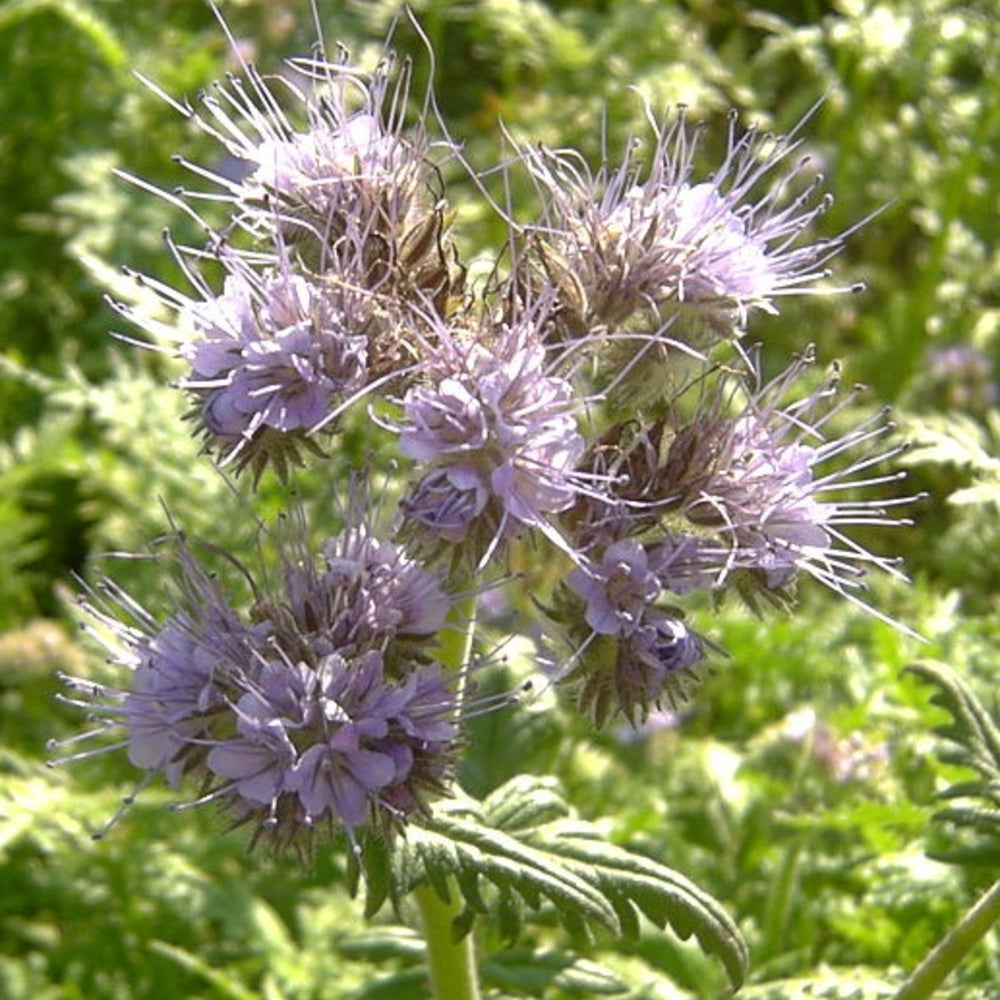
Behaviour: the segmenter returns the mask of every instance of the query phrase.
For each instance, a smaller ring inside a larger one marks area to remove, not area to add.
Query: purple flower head
[[[226,669],[214,636],[199,629],[194,630],[180,618],[172,618],[166,623],[163,629],[138,648],[139,663],[136,667],[131,690],[124,699],[124,714],[129,733],[128,755],[132,764],[139,768],[164,771],[170,785],[177,786],[191,742],[204,734],[206,713],[221,703],[225,681],[215,673]],[[247,660],[251,660],[252,652],[248,649],[243,652]]]
[[[546,351],[537,340],[537,325],[527,319],[491,331],[465,353],[451,356],[457,363],[436,381],[411,388],[403,401],[404,422],[400,430],[401,453],[429,467],[404,500],[403,507],[411,531],[432,545],[437,540],[465,543],[480,556],[500,540],[534,527],[548,532],[547,515],[569,508],[579,488],[574,469],[585,445],[575,423],[578,406],[571,383],[546,369]]]
[[[390,662],[394,662],[397,646],[404,648],[427,641],[444,627],[451,602],[439,575],[427,569],[395,544],[377,539],[363,520],[359,520],[338,535],[323,542],[321,560],[294,538],[283,552],[284,572],[283,592],[258,605],[257,614],[262,618],[272,617],[279,642],[288,656],[313,662],[336,651],[358,651],[376,647],[384,651]]]
[[[222,258],[231,267],[221,296],[189,304],[184,317],[195,335],[179,349],[191,370],[181,383],[197,402],[196,416],[203,436],[221,455],[223,464],[232,463],[238,470],[249,466],[257,476],[270,461],[283,477],[303,447],[315,449],[310,433],[323,424],[336,405],[362,391],[367,379],[368,343],[366,333],[371,312],[371,301],[339,284],[306,278],[283,269],[257,274],[230,256]]]
[[[840,384],[837,372],[817,386],[802,390],[813,358],[809,353],[763,387],[730,373],[723,376],[716,395],[704,395],[700,413],[666,433],[671,436],[657,486],[669,526],[655,560],[663,585],[680,592],[699,584],[717,589],[750,578],[757,588],[776,593],[786,589],[801,570],[855,602],[866,571],[873,566],[900,577],[895,561],[871,553],[851,538],[843,529],[860,525],[885,527],[909,523],[890,514],[893,507],[916,499],[853,498],[854,493],[900,480],[900,474],[877,472],[882,463],[899,453],[900,447],[880,444],[892,428],[883,410],[845,431],[830,435],[827,428],[857,395],[851,393],[835,402]],[[839,467],[829,464],[845,455],[851,457]]]
[[[243,184],[245,197],[251,204],[263,204],[270,198],[276,199],[281,217],[291,225],[309,224],[318,230],[328,225],[339,233],[355,226],[362,230],[377,225],[381,213],[405,218],[407,207],[401,203],[415,195],[414,181],[420,171],[421,157],[400,136],[389,133],[377,115],[365,109],[348,115],[339,103],[315,105],[307,98],[305,102],[311,118],[307,132],[291,132],[283,138],[268,138],[243,153],[254,168]]]
[[[576,684],[581,709],[591,714],[598,726],[603,726],[612,715],[621,715],[633,725],[639,725],[653,708],[680,703],[694,679],[693,669],[704,657],[703,643],[676,614],[656,606],[662,590],[653,562],[638,541],[628,538],[611,544],[602,554],[600,561],[575,568],[567,578],[560,617],[569,624],[569,634],[579,645],[566,678]],[[576,601],[584,601],[583,618],[590,630],[589,635],[582,630]]]
[[[162,774],[172,787],[189,775],[202,783],[198,803],[214,801],[276,846],[308,844],[316,825],[352,830],[369,821],[387,829],[396,827],[447,786],[463,711],[499,707],[504,698],[467,699],[462,710],[455,695],[468,667],[446,674],[433,658],[430,645],[444,626],[451,603],[438,576],[368,530],[361,490],[355,491],[347,529],[324,544],[321,559],[307,549],[305,534],[278,547],[285,571],[260,586],[246,568],[218,553],[256,600],[246,614],[239,613],[225,596],[221,583],[196,559],[182,538],[175,543],[177,606],[162,624],[110,581],[89,593],[82,606],[92,628],[132,678],[121,688],[65,678],[74,696],[65,699],[88,710],[99,722],[93,731],[68,743],[118,730],[131,761],[151,778]]]
[[[206,766],[234,798],[233,806],[239,818],[271,825],[271,836],[282,842],[321,822],[354,829],[372,819],[390,827],[423,806],[426,793],[442,791],[447,778],[457,734],[455,697],[436,665],[415,666],[401,682],[386,677],[382,655],[373,649],[354,660],[332,653],[312,667],[275,661],[263,669],[259,682],[234,706],[238,721],[236,736],[219,741],[208,754]]]
[[[576,337],[597,327],[615,330],[645,314],[654,331],[670,329],[670,337],[698,342],[725,338],[744,325],[751,308],[773,312],[780,296],[818,291],[817,283],[828,275],[822,265],[838,252],[848,233],[803,243],[801,234],[829,207],[829,198],[816,198],[823,178],[811,176],[807,158],[778,174],[801,141],[796,132],[782,137],[739,127],[735,115],[731,115],[728,150],[722,166],[703,182],[692,180],[701,127],[691,129],[681,108],[670,126],[655,127],[655,142],[643,165],[634,143],[617,170],[605,164],[595,175],[575,154],[529,149],[519,152],[541,195],[545,211],[528,246],[529,283],[554,285],[559,292],[566,333]]]
[[[174,555],[177,572],[177,609],[160,625],[152,615],[107,578],[86,593],[80,602],[88,631],[111,652],[113,662],[131,671],[131,682],[125,689],[64,677],[70,689],[89,694],[89,701],[72,698],[72,703],[89,708],[103,723],[93,735],[114,728],[123,730],[130,762],[151,774],[163,774],[170,785],[175,787],[185,774],[202,769],[215,722],[230,701],[258,677],[264,654],[270,651],[270,630],[266,624],[246,624],[229,604],[213,577],[201,566],[182,539],[177,542]]]
[[[368,291],[391,290],[419,302],[443,303],[461,288],[461,275],[448,244],[445,204],[440,196],[436,162],[456,155],[447,139],[431,143],[426,130],[429,100],[412,126],[407,125],[411,79],[409,64],[399,64],[389,52],[373,72],[366,75],[343,59],[330,59],[319,51],[313,57],[290,60],[282,73],[267,77],[243,63],[241,75],[204,93],[198,108],[180,104],[154,86],[156,93],[221,145],[227,162],[241,164],[242,171],[222,171],[181,160],[199,179],[210,182],[215,191],[190,192],[192,199],[217,198],[232,211],[234,224],[262,243],[288,246],[312,272],[334,271]]]

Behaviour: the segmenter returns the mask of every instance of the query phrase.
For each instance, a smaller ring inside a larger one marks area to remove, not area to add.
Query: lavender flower
[[[193,216],[209,233],[207,248],[169,247],[197,294],[194,298],[144,275],[133,275],[159,302],[180,315],[181,333],[167,326],[155,310],[148,315],[121,304],[118,310],[153,338],[154,346],[180,341],[179,352],[191,369],[180,384],[196,398],[195,420],[211,451],[238,471],[249,467],[257,478],[268,465],[284,479],[306,451],[321,455],[316,433],[329,429],[347,405],[372,392],[401,394],[420,369],[429,344],[428,329],[461,301],[464,279],[446,230],[447,205],[439,195],[438,160],[455,155],[450,141],[432,143],[425,129],[429,106],[407,127],[410,76],[388,57],[368,78],[346,64],[319,56],[289,64],[285,75],[267,79],[245,64],[244,77],[215,88],[196,110],[157,93],[221,144],[227,160],[246,167],[235,176],[180,160],[214,189],[161,195]],[[232,213],[228,224],[217,230],[202,219],[195,205],[204,199],[221,201]],[[206,260],[220,265],[225,279],[221,293],[206,279]],[[157,190],[139,179],[128,178],[145,190]]]
[[[407,651],[438,633],[445,625],[451,602],[438,575],[429,571],[393,543],[378,540],[362,522],[323,542],[321,562],[299,544],[284,552],[284,591],[281,603],[257,602],[255,616],[273,619],[279,645],[292,656],[314,658],[338,652],[379,648],[390,662],[395,661],[397,646]]]
[[[281,222],[290,227],[308,227],[321,234],[328,228],[339,235],[353,228],[362,231],[385,227],[405,217],[416,195],[423,159],[402,137],[387,132],[378,116],[367,109],[348,115],[341,101],[317,104],[305,96],[304,103],[309,120],[307,132],[288,131],[284,137],[269,137],[242,150],[231,151],[254,166],[241,186],[240,195],[249,206],[276,203]]]
[[[538,341],[536,321],[525,319],[488,331],[466,352],[453,343],[438,380],[411,388],[403,401],[405,421],[400,428],[400,450],[404,455],[430,466],[402,502],[410,531],[424,539],[466,544],[477,558],[492,550],[499,541],[533,527],[552,538],[546,515],[569,508],[579,487],[574,468],[585,446],[574,416],[579,405],[570,381],[546,371],[546,351]]]
[[[199,802],[220,801],[237,824],[252,823],[255,835],[278,847],[307,845],[317,824],[352,832],[369,821],[386,830],[426,807],[426,796],[443,792],[449,779],[461,715],[455,692],[463,672],[448,676],[429,654],[429,645],[444,624],[450,601],[437,577],[359,524],[327,542],[319,565],[300,539],[281,548],[284,568],[279,592],[262,590],[249,579],[258,597],[249,614],[241,616],[181,539],[175,549],[180,588],[179,607],[162,623],[107,581],[82,602],[93,632],[102,634],[117,663],[131,670],[131,683],[122,688],[65,678],[73,694],[66,700],[86,708],[101,721],[87,737],[121,729],[131,761],[151,778],[162,773],[172,787],[188,774],[201,780]],[[475,711],[501,703],[490,699],[488,705],[469,702]]]
[[[243,64],[243,78],[215,88],[196,110],[165,99],[220,144],[233,174],[180,161],[213,189],[166,196],[200,223],[197,199],[216,200],[231,212],[203,249],[170,246],[195,294],[140,277],[155,300],[180,318],[180,335],[155,316],[130,316],[158,342],[168,338],[187,367],[178,384],[190,395],[199,433],[224,467],[287,477],[353,403],[366,400],[372,429],[391,432],[413,475],[392,474],[388,491],[400,497],[394,540],[380,538],[355,479],[340,533],[314,549],[303,512],[295,512],[262,579],[221,553],[252,594],[245,611],[181,540],[175,548],[180,597],[162,622],[108,581],[89,594],[83,609],[132,680],[120,688],[67,677],[71,703],[90,709],[98,724],[80,740],[119,731],[133,765],[175,787],[188,776],[201,782],[196,803],[215,802],[276,847],[308,845],[315,829],[390,831],[426,809],[428,798],[448,789],[463,718],[509,700],[466,696],[467,665],[437,663],[437,641],[453,614],[453,589],[475,595],[510,540],[527,535],[554,559],[552,610],[573,648],[565,678],[598,726],[618,715],[634,726],[685,699],[711,646],[673,602],[700,590],[787,603],[802,571],[858,604],[866,569],[899,570],[845,533],[851,525],[899,525],[889,508],[908,501],[852,499],[898,477],[876,471],[897,449],[880,444],[890,427],[882,412],[841,434],[830,431],[854,396],[833,404],[837,379],[803,388],[811,354],[765,385],[738,343],[752,313],[775,313],[781,296],[816,293],[847,233],[810,242],[803,235],[830,204],[806,158],[787,166],[801,138],[740,130],[733,115],[723,165],[705,179],[694,176],[699,134],[683,115],[653,124],[654,141],[644,164],[633,146],[620,166],[592,171],[572,153],[518,150],[542,200],[541,217],[526,228],[510,218],[510,274],[497,267],[478,301],[467,294],[451,236],[439,165],[462,157],[449,138],[433,143],[427,130],[432,95],[409,126],[410,69],[388,58],[368,77],[319,52],[272,79]],[[845,468],[826,466],[852,452]],[[222,288],[205,278],[222,270]]]
[[[729,145],[723,164],[705,182],[692,179],[701,128],[690,129],[682,108],[671,125],[655,125],[655,143],[643,167],[632,147],[617,170],[605,164],[595,175],[576,154],[528,149],[519,151],[543,199],[544,216],[531,233],[526,267],[529,286],[554,285],[559,292],[562,324],[568,336],[580,336],[598,329],[615,330],[636,320],[675,339],[697,344],[727,338],[744,325],[751,309],[776,312],[775,301],[783,295],[811,293],[828,273],[821,266],[838,252],[848,233],[804,244],[802,233],[830,206],[829,196],[816,200],[822,176],[798,181],[810,173],[808,158],[801,160],[762,192],[761,187],[802,142],[794,131],[785,137],[761,133],[754,127],[740,131],[735,114],[730,117]]]
[[[606,635],[631,635],[640,627],[645,611],[660,594],[662,587],[656,575],[650,569],[646,552],[635,540],[627,539],[613,544],[606,549],[598,566],[579,567],[570,573],[567,583],[571,590],[586,601],[585,620],[595,633]]]
[[[196,335],[180,346],[180,353],[192,368],[181,384],[197,401],[196,419],[206,440],[221,453],[223,465],[232,463],[238,470],[250,466],[257,476],[269,462],[283,478],[303,447],[317,450],[310,432],[325,424],[335,405],[360,392],[367,382],[368,330],[373,310],[371,299],[338,284],[304,278],[285,269],[256,274],[235,258],[226,257],[231,269],[221,296],[188,304],[183,316]]]
[[[644,548],[632,538],[609,545],[599,562],[578,567],[569,574],[560,603],[560,617],[570,622],[570,636],[581,637],[576,597],[584,602],[583,618],[592,631],[581,640],[566,678],[577,683],[580,708],[590,713],[600,728],[613,714],[620,714],[635,727],[644,722],[651,710],[665,706],[673,708],[683,699],[694,680],[693,668],[704,658],[703,643],[682,621],[679,613],[656,606],[663,589]]]
[[[363,288],[389,290],[417,301],[431,300],[441,307],[461,288],[461,273],[448,246],[445,204],[436,192],[438,164],[431,159],[432,148],[446,160],[456,153],[446,139],[432,144],[426,132],[427,107],[411,128],[406,125],[410,84],[409,68],[398,69],[390,54],[367,78],[345,62],[320,55],[290,61],[282,75],[264,78],[254,67],[243,64],[243,77],[215,87],[202,97],[200,109],[180,104],[151,84],[161,97],[220,144],[227,158],[246,166],[239,178],[181,159],[196,176],[210,181],[216,191],[184,192],[194,198],[216,198],[232,208],[234,223],[263,243],[292,245],[307,267],[316,272],[353,270],[351,280]]]
[[[204,765],[234,799],[237,821],[259,821],[262,809],[276,826],[275,835],[284,840],[319,822],[333,820],[351,830],[366,823],[373,811],[381,822],[395,822],[422,807],[421,793],[443,791],[457,732],[454,695],[436,665],[417,666],[403,683],[392,682],[385,675],[382,655],[374,649],[351,661],[335,653],[322,658],[315,667],[273,661],[262,668],[257,683],[232,706],[237,722],[235,737],[219,741],[208,753]]]
[[[890,514],[891,508],[914,501],[915,497],[852,499],[852,493],[900,481],[901,473],[878,473],[877,468],[900,451],[898,446],[879,444],[893,428],[882,410],[841,434],[826,436],[827,426],[856,398],[857,390],[832,403],[838,392],[838,373],[803,393],[801,387],[813,359],[809,352],[770,383],[754,388],[734,373],[723,376],[715,392],[702,395],[699,412],[686,422],[663,425],[659,451],[666,456],[655,479],[655,510],[662,533],[651,560],[662,583],[679,594],[698,586],[719,589],[734,584],[783,599],[798,573],[805,572],[854,602],[869,569],[876,568],[901,577],[895,561],[869,552],[843,530],[855,526],[893,526],[909,523]],[[844,466],[827,468],[829,462],[851,454]]]

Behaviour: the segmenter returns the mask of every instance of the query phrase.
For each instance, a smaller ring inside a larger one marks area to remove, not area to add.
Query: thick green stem
[[[894,1000],[926,1000],[957,966],[969,951],[973,948],[1000,917],[1000,880],[991,887],[967,913],[960,923],[953,928],[910,975],[906,982],[896,995]]]
[[[467,674],[464,669],[471,660],[475,635],[477,602],[477,596],[473,595],[455,606],[451,615],[451,626],[445,630],[442,636],[438,659],[445,668],[455,671],[462,671],[459,679],[456,700],[456,712],[460,717],[464,698]]]
[[[445,904],[429,886],[420,886],[413,893],[421,915],[427,950],[429,974],[435,1000],[479,1000],[479,991],[473,933],[468,933],[459,943],[453,940],[452,921],[461,909],[457,894],[451,903]]]
[[[419,910],[427,949],[429,975],[435,1000],[479,1000],[478,972],[475,957],[474,935],[471,931],[459,943],[453,939],[453,920],[461,911],[460,894],[456,885],[452,885],[452,902],[446,903],[426,884],[415,889],[413,894]],[[444,632],[438,659],[447,670],[461,671],[456,694],[456,715],[460,717],[464,700],[467,674],[464,668],[470,661],[473,651],[477,598],[472,596],[455,607],[452,614],[453,628]]]

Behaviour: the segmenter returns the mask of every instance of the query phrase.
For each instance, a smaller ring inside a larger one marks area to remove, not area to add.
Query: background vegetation
[[[557,776],[582,817],[601,819],[611,837],[683,872],[718,898],[738,920],[751,948],[750,998],[887,996],[1000,871],[1000,846],[986,812],[940,816],[942,792],[979,770],[989,800],[989,754],[941,757],[943,713],[925,679],[902,670],[914,658],[946,662],[992,710],[1000,632],[1000,464],[998,442],[1000,45],[989,0],[855,0],[754,3],[733,0],[420,0],[412,4],[436,52],[441,113],[475,167],[486,168],[503,155],[497,120],[519,136],[611,155],[643,124],[640,95],[658,106],[682,102],[724,139],[726,111],[786,131],[823,96],[804,133],[838,200],[822,223],[828,235],[875,213],[838,261],[838,280],[868,282],[863,296],[794,301],[762,329],[765,357],[779,364],[809,340],[872,390],[865,405],[892,404],[912,448],[910,488],[930,491],[915,529],[879,543],[903,549],[913,585],[878,587],[877,604],[927,637],[925,646],[825,595],[807,591],[794,618],[758,620],[736,607],[713,612],[712,629],[730,652],[687,711],[637,733],[610,732],[597,739],[556,705],[527,712],[516,741],[493,744],[487,720],[472,735],[465,780],[482,793],[521,771]],[[125,760],[109,757],[49,771],[44,743],[79,730],[80,714],[55,703],[56,671],[100,671],[99,659],[73,635],[68,595],[74,572],[87,576],[98,553],[139,550],[167,529],[166,508],[187,531],[237,551],[253,542],[247,512],[186,435],[167,362],[109,339],[121,323],[103,301],[125,263],[175,281],[161,231],[196,240],[177,211],[111,176],[118,166],[166,188],[189,181],[170,155],[198,157],[200,138],[129,72],[137,69],[171,94],[191,96],[236,65],[211,10],[196,0],[0,0],[0,733],[0,997],[21,998],[420,998],[422,943],[386,913],[367,928],[343,886],[342,855],[320,854],[312,871],[247,851],[208,811],[167,812],[160,790],[150,788],[104,842],[91,842],[136,781]],[[528,925],[514,947],[486,920],[478,930],[486,984],[495,997],[719,997],[722,973],[692,945],[655,930],[629,945],[601,938],[569,958],[562,933],[542,919]],[[268,69],[315,38],[307,0],[221,4],[242,51]],[[397,8],[394,3],[318,1],[327,40],[343,39],[361,62],[373,59]],[[1000,980],[1000,944],[994,932],[970,956],[941,996],[995,998]],[[471,186],[459,199],[470,257],[497,241],[499,225],[474,204]],[[142,599],[155,603],[161,585],[146,562],[113,567]],[[399,30],[397,44],[414,56],[419,89],[430,70],[426,48],[412,30]],[[713,164],[711,131],[702,163]],[[968,725],[951,728],[969,746]]]

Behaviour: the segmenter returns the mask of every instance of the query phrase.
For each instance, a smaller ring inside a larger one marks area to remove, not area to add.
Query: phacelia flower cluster
[[[550,370],[536,321],[524,318],[516,322],[499,324],[465,350],[453,342],[441,356],[445,364],[432,366],[437,378],[411,388],[403,401],[404,420],[399,431],[399,451],[425,468],[402,500],[410,531],[428,548],[445,542],[460,545],[473,556],[473,563],[495,550],[498,543],[532,529],[549,534],[549,515],[567,509],[575,500],[578,487],[576,467],[586,445],[577,424],[580,403],[569,380]]]
[[[647,426],[614,427],[588,459],[614,471],[616,499],[606,505],[589,499],[574,510],[567,532],[588,556],[588,562],[569,579],[570,588],[587,601],[586,619],[596,633],[613,612],[637,620],[646,606],[668,591],[676,599],[698,590],[720,594],[732,588],[752,604],[792,605],[797,578],[804,572],[851,601],[862,604],[866,574],[875,568],[900,577],[897,561],[871,552],[852,539],[848,532],[854,526],[886,527],[909,523],[895,516],[892,509],[915,499],[872,497],[869,491],[899,481],[902,474],[884,469],[901,447],[884,441],[893,429],[884,410],[830,431],[851,411],[859,390],[840,395],[838,372],[816,383],[811,377],[812,354],[808,351],[771,382],[762,385],[758,370],[705,373],[713,376],[711,393],[696,384],[697,401],[686,413],[683,397],[676,400],[671,414]],[[619,575],[608,573],[609,558]],[[632,555],[622,560],[622,546]],[[596,598],[606,590],[605,604]]]
[[[206,248],[170,246],[176,260],[198,294],[194,297],[141,275],[136,278],[179,318],[178,330],[164,323],[158,313],[142,313],[121,304],[118,309],[163,348],[165,340],[190,368],[178,382],[192,396],[194,420],[210,454],[237,472],[248,468],[257,478],[269,467],[285,479],[306,451],[321,454],[317,434],[330,435],[344,410],[368,395],[400,391],[420,372],[436,315],[446,315],[463,297],[463,276],[447,231],[448,206],[438,190],[440,164],[456,154],[449,140],[430,141],[423,118],[408,125],[409,73],[389,58],[367,80],[345,62],[318,57],[290,62],[285,74],[270,81],[246,65],[245,76],[204,94],[198,109],[166,99],[221,145],[228,168],[224,173],[180,159],[196,176],[211,183],[212,191],[186,192],[185,207],[211,234]],[[229,225],[213,230],[192,205],[205,200],[221,202],[232,213]],[[221,291],[204,277],[214,263],[224,274]]]
[[[557,288],[564,336],[587,337],[596,330],[661,332],[697,347],[729,338],[744,328],[752,309],[774,312],[779,297],[819,291],[818,283],[828,276],[823,265],[838,252],[847,234],[809,242],[801,236],[829,208],[830,198],[819,194],[823,178],[812,170],[807,157],[778,174],[801,141],[793,134],[784,137],[741,128],[735,115],[731,115],[728,148],[723,164],[707,180],[696,181],[694,172],[701,128],[691,128],[682,108],[672,121],[656,125],[652,147],[644,164],[634,146],[617,168],[605,163],[596,174],[575,154],[538,149],[520,150],[521,159],[530,171],[545,207],[541,222],[531,231],[530,250],[524,259],[528,285]]]
[[[372,320],[372,300],[358,292],[336,285],[307,280],[298,274],[270,271],[260,274],[238,267],[227,277],[222,294],[204,302],[192,302],[184,314],[195,335],[178,349],[191,368],[181,383],[195,401],[195,418],[204,437],[221,450],[222,465],[232,464],[238,470],[250,464],[258,476],[269,463],[286,477],[290,463],[298,460],[300,448],[316,448],[312,432],[323,426],[338,404],[361,392],[369,379],[367,329]]]
[[[799,150],[801,126],[784,136],[744,127],[731,115],[722,165],[701,173],[701,132],[684,110],[651,121],[650,142],[631,142],[621,162],[593,167],[577,154],[518,144],[503,169],[528,180],[538,197],[535,216],[519,218],[511,182],[505,244],[489,277],[474,290],[459,259],[444,178],[460,169],[487,195],[437,118],[432,93],[413,111],[409,65],[388,55],[368,74],[318,51],[271,78],[253,68],[205,94],[196,108],[165,98],[219,145],[225,171],[180,160],[210,190],[164,195],[208,230],[205,247],[170,247],[193,292],[139,277],[159,310],[120,309],[183,366],[178,380],[205,448],[226,469],[287,480],[306,462],[352,468],[353,482],[329,482],[331,500],[382,479],[384,525],[352,501],[346,527],[313,552],[301,517],[262,583],[244,569],[245,553],[221,562],[254,591],[245,609],[181,540],[176,547],[179,599],[161,620],[107,580],[89,590],[83,609],[131,680],[120,688],[69,679],[73,700],[98,718],[93,735],[118,730],[134,765],[174,786],[189,775],[239,823],[276,845],[298,844],[316,828],[388,830],[421,813],[450,783],[463,717],[508,701],[469,701],[466,663],[439,653],[456,604],[497,583],[530,589],[531,607],[546,610],[566,654],[556,679],[570,681],[580,706],[599,726],[619,715],[634,726],[685,699],[714,649],[705,613],[731,592],[755,607],[790,608],[803,574],[862,607],[868,570],[901,575],[894,560],[869,551],[851,531],[899,525],[888,462],[897,454],[884,411],[864,416],[856,393],[840,394],[837,378],[816,379],[810,349],[769,382],[741,342],[751,322],[775,314],[782,297],[849,290],[825,286],[828,264],[853,230],[820,238],[809,233],[831,203],[820,176]],[[195,206],[208,200],[229,214],[214,228]]]
[[[240,613],[183,539],[176,543],[177,608],[162,622],[106,580],[81,602],[91,631],[102,638],[118,664],[131,671],[131,684],[121,689],[67,677],[73,700],[99,720],[93,735],[120,731],[131,762],[151,777],[162,774],[173,788],[187,776],[198,780],[202,790],[197,801],[223,803],[235,825],[252,824],[255,836],[278,846],[301,843],[316,828],[355,830],[368,823],[389,830],[426,807],[428,797],[445,791],[456,749],[462,712],[456,694],[463,672],[448,674],[430,653],[430,641],[443,627],[452,602],[439,577],[406,556],[395,546],[354,528],[324,542],[321,559],[308,554],[301,539],[282,551],[282,580],[274,592],[259,592],[249,612]]]

